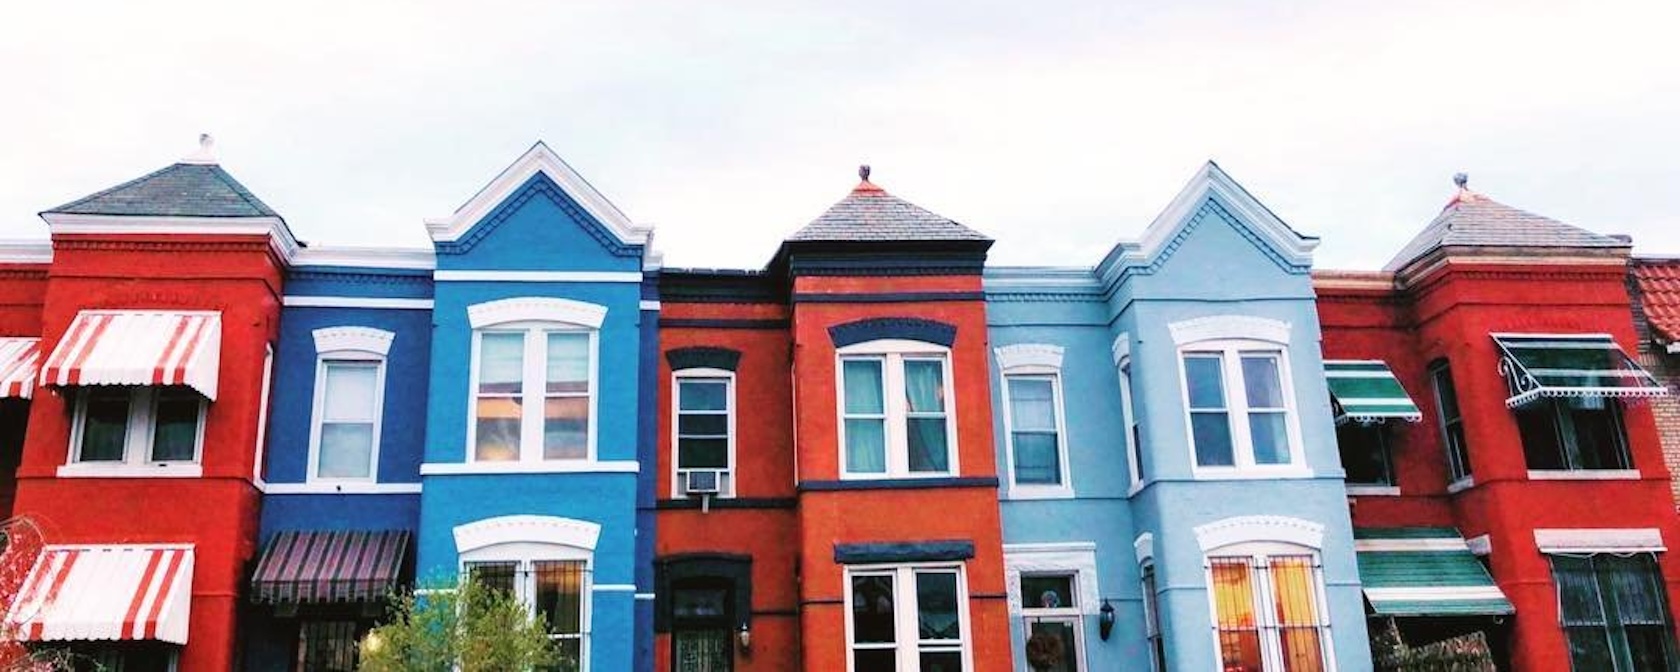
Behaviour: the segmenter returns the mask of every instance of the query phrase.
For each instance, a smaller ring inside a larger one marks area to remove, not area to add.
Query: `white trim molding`
[[[657,300],[640,300],[638,306],[640,311],[657,311],[661,309],[661,302]]]
[[[1249,315],[1224,314],[1206,316],[1173,322],[1168,325],[1174,343],[1179,346],[1208,340],[1256,340],[1285,345],[1290,343],[1290,322]]]
[[[1129,333],[1123,332],[1115,336],[1111,344],[1111,354],[1113,361],[1116,366],[1130,358],[1131,341]]]
[[[552,297],[516,297],[475,304],[467,308],[470,326],[475,330],[500,324],[531,321],[568,324],[597,329],[602,325],[608,310],[606,306],[574,300]]]
[[[50,240],[2,240],[0,244],[0,264],[48,264],[53,260],[53,250]]]
[[[533,543],[557,545],[593,551],[598,541],[601,526],[594,522],[551,516],[525,515],[512,515],[485,519],[453,527],[453,532],[457,553],[463,554],[496,545],[510,543]]]
[[[524,271],[502,270],[439,270],[433,272],[433,280],[440,282],[464,281],[481,282],[578,282],[601,283],[639,283],[645,278],[641,272],[629,271],[616,272],[612,271]]]
[[[1009,613],[1020,614],[1023,608],[1023,597],[1020,591],[1020,575],[1025,574],[1074,574],[1080,612],[1089,615],[1096,615],[1101,602],[1096,563],[1096,545],[1093,541],[1037,544],[1007,544],[1003,545]]]
[[[1025,369],[1031,369],[1043,371],[1058,371],[1062,368],[1064,348],[1048,344],[1024,343],[1004,346],[993,349],[1000,371],[1009,372]]]
[[[312,245],[299,250],[292,260],[294,267],[319,266],[430,270],[435,268],[436,255],[432,249],[364,247],[321,247]]]
[[[1141,566],[1148,563],[1153,560],[1155,554],[1153,534],[1149,532],[1143,532],[1137,536],[1133,543],[1134,551],[1138,564]]]
[[[1325,526],[1319,523],[1293,517],[1265,515],[1231,517],[1198,526],[1193,529],[1203,553],[1227,546],[1250,542],[1282,542],[1306,547],[1317,550],[1322,548]]]
[[[347,351],[373,354],[382,358],[387,356],[395,335],[393,332],[368,327],[354,326],[340,326],[317,329],[312,332],[317,354],[324,354]]]
[[[47,212],[40,215],[47,223],[52,234],[109,234],[262,235],[267,237],[270,246],[282,260],[291,261],[300,249],[299,243],[282,219],[276,216],[206,217],[97,215]]]
[[[1659,528],[1597,528],[1545,529],[1534,529],[1535,543],[1542,553],[1612,553],[1665,552],[1666,548]]]
[[[312,482],[310,483],[266,483],[265,494],[277,495],[403,495],[420,494],[423,486],[419,483],[334,482]]]
[[[1368,485],[1346,485],[1345,489],[1347,496],[1369,496],[1392,497],[1401,496],[1402,492],[1399,486]]]
[[[1606,480],[1640,480],[1641,472],[1636,469],[1564,469],[1562,470],[1527,470],[1527,476],[1529,480],[1547,480],[1558,481],[1581,480],[1593,481]]]
[[[288,307],[315,307],[348,308],[429,310],[433,309],[434,303],[433,299],[365,297],[297,295],[283,297],[282,305]]]
[[[1197,171],[1163,211],[1151,222],[1137,242],[1121,244],[1117,261],[1122,265],[1141,265],[1153,263],[1210,196],[1217,196],[1221,204],[1264,239],[1282,256],[1297,265],[1311,265],[1313,250],[1320,244],[1317,238],[1302,235],[1292,229],[1248,192],[1212,161],[1208,161]],[[1097,270],[1105,275],[1113,268],[1106,263]]]
[[[637,474],[640,466],[636,460],[544,460],[540,461],[486,461],[459,463],[426,463],[421,465],[420,474],[424,476],[478,475],[493,474],[544,474],[567,473],[618,473]]]
[[[461,207],[449,216],[424,220],[433,241],[456,241],[534,176],[540,173],[548,177],[591,216],[609,230],[624,244],[651,246],[652,228],[636,225],[542,142],[537,142]]]

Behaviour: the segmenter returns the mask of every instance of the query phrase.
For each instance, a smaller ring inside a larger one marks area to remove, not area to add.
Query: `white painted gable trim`
[[[467,307],[471,328],[478,329],[499,324],[530,321],[563,323],[599,329],[603,322],[608,309],[601,305],[568,299],[549,297],[516,297],[477,304]]]
[[[1316,549],[1322,548],[1325,526],[1319,523],[1291,517],[1279,516],[1237,516],[1198,526],[1194,529],[1200,548],[1205,552],[1240,543],[1257,542],[1283,542]]]
[[[491,518],[457,526],[453,530],[457,553],[462,554],[496,545],[510,543],[535,543],[565,546],[593,551],[598,541],[600,525],[592,522],[551,516],[515,515]]]
[[[1666,548],[1659,528],[1594,528],[1590,529],[1534,529],[1535,542],[1542,553],[1612,553],[1665,552]]]
[[[1294,263],[1306,265],[1311,263],[1312,253],[1320,241],[1297,234],[1239,185],[1212,161],[1203,165],[1169,204],[1167,208],[1150,223],[1134,250],[1130,250],[1123,256],[1133,262],[1146,264],[1153,261],[1210,195],[1214,195],[1238,218],[1250,226],[1280,253]]]
[[[1290,342],[1290,322],[1248,315],[1214,315],[1175,322],[1168,325],[1175,344],[1181,346],[1192,343],[1213,340],[1244,339],[1258,340],[1286,345]]]
[[[1000,371],[1008,372],[1019,369],[1060,370],[1063,362],[1063,348],[1054,344],[1017,344],[999,347],[994,350]]]
[[[589,214],[609,229],[622,243],[647,246],[651,241],[652,227],[637,226],[623,213],[542,142],[538,142],[509,166],[452,215],[427,219],[425,223],[433,241],[446,242],[457,240],[535,175],[541,172],[554,182]]]
[[[1013,614],[1019,614],[1024,606],[1020,588],[1021,574],[1074,573],[1080,612],[1089,615],[1097,615],[1101,599],[1098,585],[1095,544],[1090,542],[1072,542],[1063,544],[1033,544],[1003,545],[1009,610]]]
[[[394,338],[394,332],[366,327],[348,326],[317,329],[312,332],[317,354],[348,351],[368,353],[383,357],[387,356]]]

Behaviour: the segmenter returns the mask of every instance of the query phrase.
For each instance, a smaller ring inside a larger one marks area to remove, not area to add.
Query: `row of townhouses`
[[[529,604],[574,670],[956,672],[1143,670],[1349,672],[1383,669],[1371,639],[1419,644],[1479,636],[1502,669],[1644,672],[1680,666],[1673,617],[1680,564],[1665,546],[1680,537],[1665,445],[1680,455],[1680,407],[1667,395],[1680,371],[1680,261],[1632,257],[1630,239],[1592,232],[1495,202],[1465,186],[1382,270],[1315,270],[1315,239],[1288,226],[1215,164],[1204,165],[1158,217],[1089,266],[988,266],[989,237],[884,191],[868,178],[785,241],[762,269],[663,268],[649,228],[637,225],[546,147],[538,143],[452,214],[426,222],[430,250],[309,246],[205,150],[156,172],[41,213],[51,240],[0,247],[0,513],[13,516],[10,554],[27,568],[5,608],[5,633],[32,646],[63,646],[117,670],[348,670],[392,592],[473,575]]]

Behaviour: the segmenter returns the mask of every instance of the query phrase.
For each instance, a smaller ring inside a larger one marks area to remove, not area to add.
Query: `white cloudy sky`
[[[1297,229],[1322,236],[1320,267],[1377,267],[1436,212],[1451,192],[1451,173],[1469,171],[1474,187],[1502,201],[1599,231],[1633,234],[1641,252],[1679,254],[1680,116],[1680,2],[1407,1],[1403,2],[871,2],[845,2],[535,2],[5,3],[0,18],[0,238],[45,236],[36,212],[160,167],[191,151],[201,130],[216,134],[223,165],[285,216],[299,237],[320,243],[426,245],[421,218],[447,214],[537,139],[545,140],[635,220],[658,225],[657,242],[672,265],[758,267],[782,238],[847,193],[863,161],[887,189],[996,237],[993,260],[1010,264],[1091,264],[1118,239],[1135,237],[1204,159],[1215,159]]]

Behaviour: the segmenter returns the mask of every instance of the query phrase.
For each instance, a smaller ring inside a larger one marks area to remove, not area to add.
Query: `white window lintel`
[[[382,358],[388,355],[395,334],[389,331],[367,327],[355,326],[339,326],[317,329],[312,332],[316,350],[319,355],[350,353],[365,353]]]
[[[453,529],[457,552],[463,554],[496,545],[511,543],[532,543],[564,546],[593,551],[598,541],[601,526],[593,522],[550,516],[526,515],[513,515],[486,519],[457,526]]]
[[[1325,529],[1323,524],[1286,516],[1257,515],[1232,517],[1197,526],[1194,530],[1199,546],[1204,553],[1224,547],[1248,542],[1279,542],[1297,545],[1317,550],[1322,548]]]
[[[1219,340],[1256,340],[1285,345],[1290,342],[1290,322],[1249,315],[1212,315],[1170,323],[1168,327],[1175,344],[1181,346],[1202,341]]]
[[[569,324],[598,330],[604,322],[607,311],[606,306],[580,301],[554,297],[514,297],[475,304],[467,308],[470,326],[475,330],[496,325],[521,322],[544,322]]]

